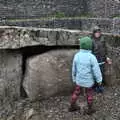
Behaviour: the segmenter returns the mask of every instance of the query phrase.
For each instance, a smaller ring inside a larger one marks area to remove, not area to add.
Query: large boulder
[[[23,83],[24,88],[28,96],[31,100],[45,98],[56,95],[61,95],[69,93],[70,94],[72,86],[71,73],[71,68],[73,55],[75,54],[76,50],[57,50],[53,51],[49,51],[49,52],[32,57],[27,60],[26,71],[26,72]]]
[[[120,68],[120,64],[119,66],[120,62],[120,55],[119,57],[120,52],[120,48],[119,47],[115,47],[113,46],[107,45],[108,51],[107,49],[108,55],[112,60],[112,64],[111,65],[107,65],[106,63],[105,78],[106,84],[112,86],[120,84],[120,73],[119,75]]]
[[[17,52],[10,50],[0,50],[0,100],[1,102],[5,102],[7,100],[15,100],[19,98],[20,96],[20,86],[21,82],[22,68],[22,57],[20,53],[18,52]]]

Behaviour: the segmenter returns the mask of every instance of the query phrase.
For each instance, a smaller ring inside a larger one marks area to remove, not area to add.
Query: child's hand
[[[76,83],[76,81],[77,80],[73,79],[73,83]]]
[[[74,80],[73,84],[74,88],[76,86],[76,82]]]
[[[98,93],[103,93],[104,91],[104,87],[102,86],[102,82],[99,82],[95,88],[95,91]]]
[[[102,85],[98,85],[98,87],[97,85],[95,89],[97,93],[103,93],[104,91],[104,87]]]

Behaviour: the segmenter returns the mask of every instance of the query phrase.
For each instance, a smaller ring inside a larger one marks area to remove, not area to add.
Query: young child
[[[100,85],[101,85],[102,81],[102,77],[98,62],[97,61],[96,57],[91,53],[92,45],[92,41],[90,37],[84,37],[80,39],[80,50],[79,52],[75,54],[73,61],[72,70],[72,77],[73,81],[76,85],[75,89],[72,95],[70,103],[71,103],[69,110],[70,112],[75,111],[80,109],[81,108],[76,105],[76,102],[80,94],[80,88],[83,87],[86,89],[87,98],[88,108],[87,113],[90,114],[93,112],[92,104],[93,102],[93,90],[92,88],[94,84],[94,80],[95,81]],[[93,79],[95,78],[95,80]]]

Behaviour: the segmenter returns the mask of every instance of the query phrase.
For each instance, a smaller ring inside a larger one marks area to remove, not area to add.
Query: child
[[[70,102],[71,104],[69,110],[70,112],[74,111],[79,110],[79,108],[76,104],[77,99],[80,94],[80,88],[82,87],[86,88],[87,100],[88,105],[88,109],[87,113],[90,114],[93,112],[92,106],[93,98],[93,91],[92,86],[94,85],[94,81],[96,80],[96,81],[100,86],[102,82],[102,77],[98,62],[97,61],[96,57],[91,53],[92,45],[92,41],[90,37],[84,37],[80,39],[80,50],[79,52],[75,54],[73,61],[72,72],[72,77],[73,81],[76,85],[76,86],[71,98],[71,102]],[[95,80],[94,79],[95,77]]]

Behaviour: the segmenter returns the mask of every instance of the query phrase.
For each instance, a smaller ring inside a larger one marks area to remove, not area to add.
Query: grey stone
[[[92,0],[86,1],[88,0],[60,0],[62,1],[56,0],[45,0],[47,1],[39,0],[35,0],[37,1],[31,0],[27,1],[27,0],[22,1],[20,0],[19,1],[15,0],[6,0],[8,1],[1,0],[0,6],[0,10],[1,22],[6,22],[5,19],[6,18],[33,18],[38,17],[36,18],[53,15],[57,16],[62,15],[59,13],[63,13],[63,15],[68,16],[78,16],[83,15],[83,16],[87,14],[92,16],[99,17],[109,17],[113,16],[118,15],[120,14],[120,10],[119,12],[120,6],[119,8],[120,3],[119,0],[103,0],[99,1],[95,0],[94,1]]]
[[[14,22],[9,21],[8,20],[6,24],[10,26],[12,25],[13,26],[29,27],[33,26],[31,27],[44,28],[56,28],[71,29],[84,30],[91,31],[91,29],[93,26],[94,25],[99,25],[102,30],[102,32],[115,33],[119,33],[119,23],[120,19],[118,18],[110,19],[112,18],[84,18],[78,17],[80,18],[58,18],[60,19],[56,18],[46,19],[45,20],[41,19],[35,20],[32,19],[28,21],[27,20]],[[1,23],[0,23],[1,26],[3,24]]]
[[[113,25],[114,29],[113,27],[114,31],[113,29],[115,35],[116,34],[120,34],[120,18],[114,18],[113,21]]]
[[[120,14],[120,10],[119,12],[120,8],[120,2],[119,2],[115,0],[106,0],[102,1],[104,0],[98,1],[96,0],[92,1],[94,0],[89,0],[88,3],[89,4],[88,9],[90,12],[88,13],[92,13],[95,17],[101,17],[102,19],[102,17],[106,18],[109,17],[113,17]]]
[[[57,45],[77,45],[78,43],[78,41],[80,34],[77,30],[76,32],[71,30],[71,32],[67,31],[58,31],[57,36]]]
[[[20,53],[18,52],[12,52],[9,50],[0,50],[0,87],[1,85],[0,90],[0,100],[4,102],[7,100],[15,100],[19,98],[20,96],[20,90],[22,74],[22,57]]]
[[[0,31],[0,48],[4,48],[2,47],[7,48],[15,48],[19,47],[19,42],[17,38],[16,37],[16,30],[8,27],[8,29],[4,29],[4,27],[2,28],[1,26]]]
[[[23,83],[24,88],[28,96],[31,100],[45,98],[56,95],[63,95],[68,93],[68,92],[70,93],[72,87],[71,72],[71,68],[72,60],[73,56],[76,51],[77,50],[57,50],[53,51],[50,51],[46,53],[36,56],[32,57],[27,60],[26,68],[26,72],[25,77]]]
[[[64,13],[67,17],[68,15],[70,16],[74,15],[73,16],[81,14],[81,13],[86,10],[84,10],[84,6],[85,8],[87,4],[86,3],[85,5],[86,1],[80,0],[74,0],[76,1],[68,0],[63,1],[65,0],[58,1],[60,0],[48,0],[50,1],[36,0],[37,1],[32,0],[26,1],[28,0],[23,1],[19,1],[15,0],[9,1],[9,0],[5,2],[6,1],[1,0],[0,9],[1,13],[0,11],[0,15],[1,17],[18,18],[24,18],[22,17],[27,18],[27,17],[31,18],[36,17],[41,17],[53,15],[59,15],[59,13]]]
[[[3,26],[1,27],[0,28],[0,48],[3,49],[8,49],[6,48],[13,49],[20,48],[28,46],[42,45],[49,46],[58,46],[56,45],[65,46],[72,46],[79,45],[79,40],[77,39],[84,36],[88,36],[92,33],[88,31],[73,30],[65,29],[55,29],[41,28],[37,28],[17,27]],[[117,34],[107,33],[103,33],[103,35],[106,39],[107,42],[113,45],[113,44],[117,45],[118,43],[119,35]],[[91,24],[90,26],[92,26],[92,22]],[[87,27],[91,28],[89,26]],[[86,27],[85,29],[87,30]]]
[[[117,80],[116,77],[115,69],[113,68],[115,63],[113,61],[112,65],[107,65],[106,63],[105,70],[105,82],[107,86],[113,86],[119,83],[120,81]]]
[[[42,45],[50,46],[63,45],[77,45],[79,42],[78,38],[80,37],[78,36],[84,36],[88,34],[89,33],[82,32],[78,30],[59,29],[55,29],[39,28],[31,28],[15,27],[4,26],[0,28],[0,48],[8,48],[12,49],[19,48],[27,46]]]
[[[106,65],[106,73],[105,71],[106,76],[106,80],[108,85],[114,86],[116,84],[120,84],[120,73],[119,75],[120,67],[119,65],[120,61],[120,56],[119,58],[120,49],[118,47],[114,48],[116,47],[112,47],[115,45],[113,44],[113,46],[112,46],[108,45],[107,44],[108,51],[108,55],[112,60],[112,65]]]

